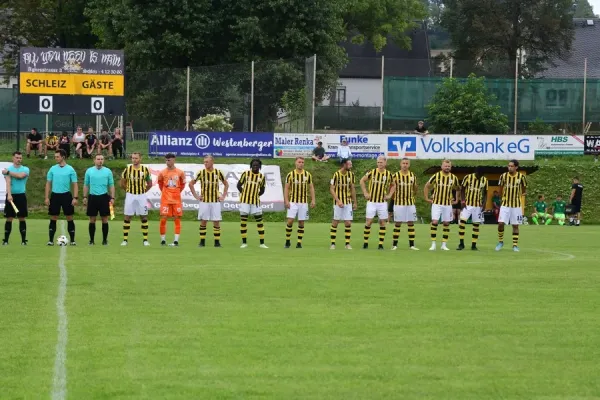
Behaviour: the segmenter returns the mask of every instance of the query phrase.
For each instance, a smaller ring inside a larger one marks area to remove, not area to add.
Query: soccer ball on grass
[[[57,245],[60,246],[66,246],[68,244],[68,240],[66,236],[62,235],[58,237],[57,241]]]

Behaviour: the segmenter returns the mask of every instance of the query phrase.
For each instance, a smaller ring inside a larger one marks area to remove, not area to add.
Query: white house
[[[382,107],[382,56],[384,76],[421,77],[433,76],[433,65],[430,55],[427,33],[424,26],[409,33],[412,43],[411,50],[401,49],[388,38],[388,43],[378,54],[371,43],[367,42],[361,45],[345,42],[341,44],[346,50],[349,60],[345,68],[340,72],[337,86],[335,92],[326,97],[319,105],[324,106],[346,106],[359,105],[365,107]]]

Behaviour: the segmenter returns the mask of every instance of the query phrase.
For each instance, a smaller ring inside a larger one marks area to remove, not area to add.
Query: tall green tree
[[[526,76],[542,71],[547,63],[569,54],[574,33],[572,18],[572,0],[446,0],[441,23],[449,32],[455,52],[454,57],[458,60],[473,60],[469,63],[457,63],[457,67],[467,68],[462,73],[483,69],[489,76],[514,77],[517,54],[521,49],[526,56],[522,74]]]
[[[93,48],[98,39],[91,31],[89,20],[83,15],[87,0],[5,0],[0,3],[0,45],[0,50],[2,61],[1,65],[8,74],[15,75],[19,56],[19,48],[24,45],[35,47],[56,47]]]
[[[574,4],[575,8],[574,17],[577,18],[596,18],[597,16],[594,12],[593,8],[589,2],[588,0],[576,0]]]

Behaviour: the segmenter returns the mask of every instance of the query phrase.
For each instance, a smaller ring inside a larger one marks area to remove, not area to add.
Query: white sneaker
[[[121,246],[127,246],[128,244],[128,242],[127,241],[123,241],[121,244]]]
[[[395,251],[399,248],[397,246],[393,246],[391,249],[393,251]]]
[[[45,155],[44,160],[47,160],[49,158],[46,156]]]
[[[445,241],[443,244],[442,242],[441,250],[448,251],[449,251],[449,249],[446,244]]]
[[[335,245],[331,245],[329,249],[331,250],[335,250],[336,248],[336,246]]]
[[[419,251],[419,249],[414,246],[411,246],[410,249],[415,251]]]
[[[351,245],[346,245],[345,248],[347,250],[352,250],[352,249]]]
[[[264,249],[268,249],[268,248],[265,244],[261,244],[259,247]]]
[[[428,249],[431,251],[435,251],[436,249],[436,243],[434,242],[432,242],[432,244],[430,248]]]
[[[143,241],[143,246],[147,247],[151,245],[150,244],[148,241]]]
[[[248,247],[247,243],[242,243],[240,247],[242,249],[246,248]]]

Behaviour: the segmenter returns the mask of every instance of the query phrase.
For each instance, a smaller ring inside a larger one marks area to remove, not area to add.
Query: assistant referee
[[[75,246],[75,224],[73,220],[74,208],[77,204],[78,185],[76,172],[70,165],[66,164],[66,153],[63,149],[59,149],[54,156],[56,164],[50,168],[47,174],[47,180],[45,188],[45,204],[50,207],[48,213],[50,217],[48,246],[54,246],[54,238],[58,217],[62,211],[68,222],[68,231],[70,238],[70,245]]]
[[[90,238],[89,245],[94,245],[96,226],[96,219],[99,213],[102,221],[103,247],[108,244],[107,240],[109,231],[108,218],[110,214],[110,206],[114,204],[115,193],[114,180],[113,175],[111,170],[103,166],[104,158],[102,154],[97,154],[94,161],[94,166],[87,169],[85,175],[83,193],[83,201],[87,208],[86,214],[89,218],[89,236]]]

